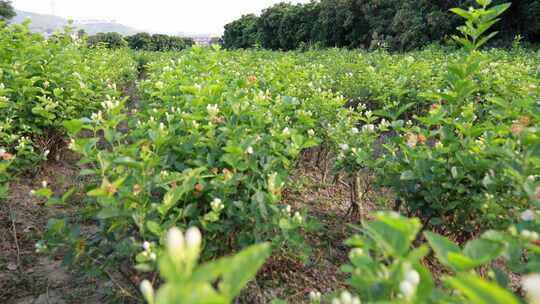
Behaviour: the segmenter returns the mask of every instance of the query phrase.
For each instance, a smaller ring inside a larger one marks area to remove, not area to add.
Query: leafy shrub
[[[510,187],[511,173],[495,169],[502,164],[515,162],[516,158],[509,151],[516,150],[523,151],[530,142],[524,139],[522,130],[534,125],[538,118],[534,112],[537,97],[536,92],[528,87],[514,88],[512,84],[500,83],[498,91],[484,90],[482,80],[489,72],[487,67],[498,65],[489,63],[476,49],[487,41],[493,34],[480,38],[486,29],[508,6],[497,6],[492,10],[480,9],[468,12],[455,10],[459,14],[470,19],[467,27],[460,28],[465,38],[455,38],[472,52],[465,60],[448,66],[449,73],[445,77],[446,87],[436,92],[419,95],[433,102],[428,112],[415,116],[411,122],[396,119],[410,106],[406,104],[393,111],[367,111],[363,116],[382,116],[391,122],[379,128],[378,137],[384,137],[384,153],[375,156],[368,148],[374,146],[373,140],[359,138],[356,142],[344,140],[351,148],[344,160],[351,159],[356,162],[355,166],[371,168],[378,177],[381,184],[392,189],[399,200],[397,208],[401,208],[409,215],[419,216],[425,226],[437,226],[448,233],[458,233],[457,237],[464,239],[487,227],[508,225],[507,213],[523,206]],[[538,174],[537,167],[527,167],[526,174],[533,176]],[[351,122],[342,121],[346,129],[351,130]],[[354,164],[344,165],[354,172]],[[378,119],[371,118],[370,123]]]
[[[78,40],[73,40],[68,33],[58,34],[46,41],[40,34],[29,33],[28,24],[7,26],[0,28],[0,125],[0,148],[3,152],[4,159],[2,165],[0,183],[4,186],[4,175],[15,170],[24,170],[28,165],[47,158],[50,152],[54,152],[62,146],[64,131],[61,124],[63,120],[77,118],[92,113],[107,96],[120,96],[120,87],[134,78],[134,65],[130,57],[120,52],[105,52],[101,49],[89,50]],[[6,159],[11,162],[11,170],[7,170]]]

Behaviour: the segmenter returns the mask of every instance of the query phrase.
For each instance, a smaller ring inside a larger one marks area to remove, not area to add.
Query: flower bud
[[[154,291],[151,283],[147,280],[143,280],[140,285],[140,289],[146,301],[151,304],[154,302]]]
[[[186,237],[185,241],[188,248],[195,248],[199,249],[201,244],[202,238],[200,230],[196,227],[190,227],[186,232]]]
[[[179,261],[183,255],[184,251],[184,238],[183,234],[181,230],[175,227],[173,227],[168,231],[167,236],[166,243],[168,252],[175,261]]]
[[[399,286],[400,291],[402,295],[406,298],[410,298],[414,295],[415,291],[415,286],[408,281],[402,281]]]
[[[146,241],[143,243],[143,246],[144,250],[148,251],[149,249],[150,251],[150,243]]]
[[[523,277],[522,282],[522,286],[525,291],[530,302],[528,303],[535,304],[539,304],[540,302],[540,274],[538,273],[534,273]]]
[[[407,271],[405,275],[405,280],[414,285],[418,285],[420,281],[420,277],[418,272],[416,270],[412,269],[412,270]]]

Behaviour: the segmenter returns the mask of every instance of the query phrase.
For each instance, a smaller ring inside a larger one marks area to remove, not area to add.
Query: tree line
[[[172,36],[163,34],[155,34],[151,35],[147,33],[143,32],[124,37],[118,33],[112,32],[107,33],[100,33],[88,37],[88,42],[89,46],[103,45],[109,48],[113,49],[125,47],[128,47],[135,50],[154,51],[179,51],[195,45],[193,39],[185,37]]]
[[[468,7],[474,5],[472,0],[314,0],[306,4],[280,3],[265,9],[260,15],[246,15],[226,25],[222,39],[224,47],[229,49],[259,47],[276,50],[289,50],[307,47],[323,47],[376,48],[383,47],[394,50],[403,51],[421,47],[430,43],[443,41],[453,34],[460,20],[448,10],[453,7]],[[540,42],[540,8],[540,0],[513,0],[511,9],[504,14],[496,30],[500,30],[499,43],[511,41],[519,36],[526,41],[534,43]],[[507,0],[495,0],[494,3],[501,3]]]

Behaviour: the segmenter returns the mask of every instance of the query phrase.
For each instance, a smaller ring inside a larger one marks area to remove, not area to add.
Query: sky
[[[244,14],[252,13],[259,14],[263,9],[284,0],[167,0],[34,0],[12,0],[13,6],[17,9],[37,13],[50,14],[54,11],[55,15],[75,20],[97,19],[102,20],[114,20],[122,24],[141,30],[156,32],[173,33],[177,32],[222,34],[224,25],[238,18]],[[291,0],[292,3],[306,3],[310,0]]]

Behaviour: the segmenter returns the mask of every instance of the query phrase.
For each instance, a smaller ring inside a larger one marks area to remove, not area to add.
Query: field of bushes
[[[30,33],[26,25],[0,26],[0,283],[0,303],[87,303],[471,303],[540,303],[540,52],[523,48],[517,43],[509,50],[480,48],[491,37],[485,32],[508,7],[504,4],[488,8],[489,1],[479,0],[480,9],[453,11],[468,21],[455,39],[463,47],[456,50],[435,46],[405,53],[335,49],[285,52],[192,47],[180,52],[156,52],[94,47],[66,31],[45,40],[41,35]],[[52,286],[48,260],[69,270],[66,286]],[[42,278],[35,274],[45,264]]]

